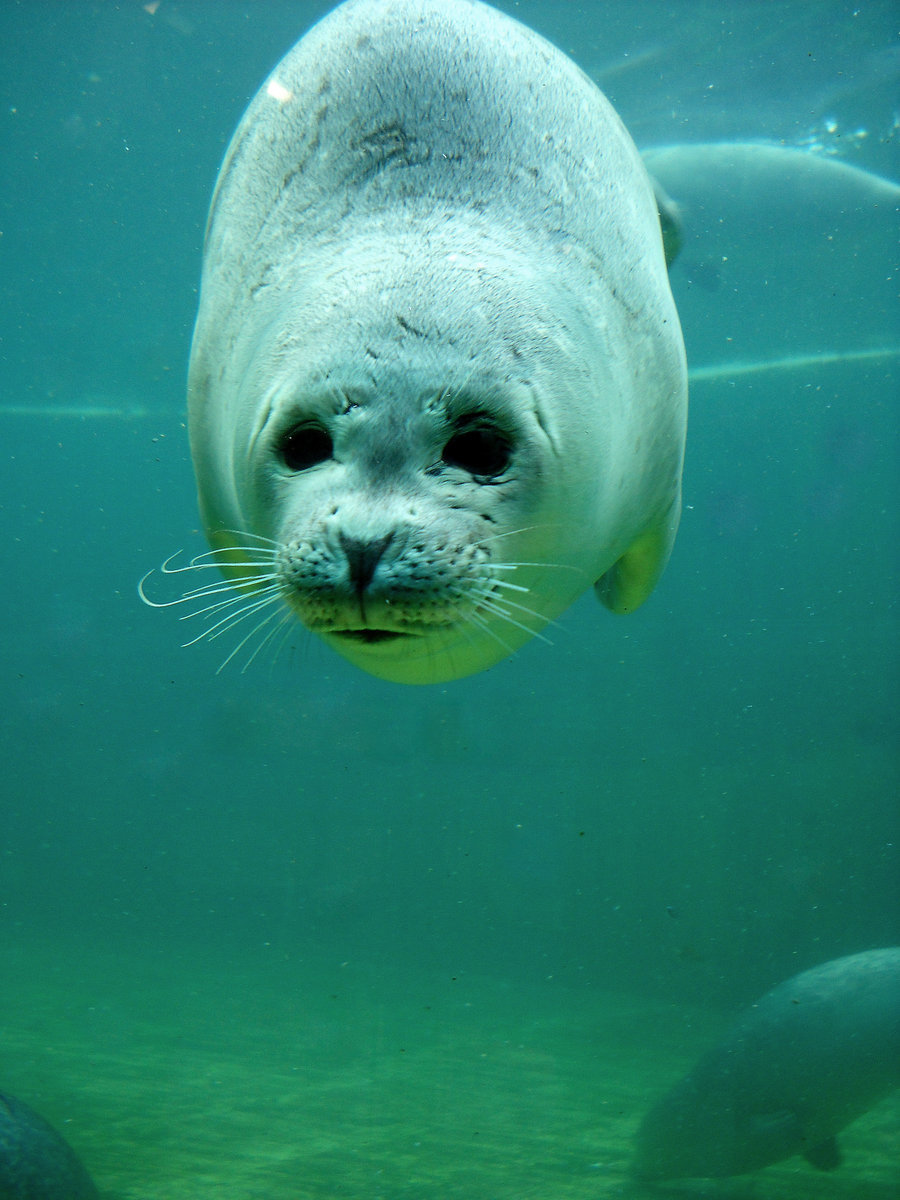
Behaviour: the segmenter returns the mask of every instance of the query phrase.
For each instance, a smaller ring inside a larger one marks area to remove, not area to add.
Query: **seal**
[[[83,1166],[67,1143],[45,1120],[20,1100],[6,1093],[0,1093],[0,1196],[9,1200],[99,1200],[99,1194]]]
[[[686,1177],[720,1177],[752,1171],[800,1153],[819,1169],[832,1169],[841,1163],[835,1135],[900,1084],[900,946],[873,950],[833,960],[798,975],[777,986],[740,1017],[730,1033],[646,1114],[637,1133],[634,1175],[651,1180]]]
[[[613,612],[631,612],[648,597],[667,561],[679,520],[687,387],[683,341],[669,286],[653,185],[631,140],[607,100],[574,63],[538,35],[477,0],[351,0],[332,11],[290,51],[255,97],[233,136],[218,177],[207,225],[200,299],[189,368],[189,430],[202,518],[213,551],[195,565],[217,564],[242,594],[207,605],[216,635],[251,613],[272,624],[285,606],[347,659],[379,677],[408,684],[446,681],[490,667],[550,623],[591,584]],[[214,588],[195,588],[190,598],[215,596]]]

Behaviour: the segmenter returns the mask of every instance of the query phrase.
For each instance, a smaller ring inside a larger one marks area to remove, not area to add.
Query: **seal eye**
[[[285,434],[278,447],[282,460],[288,469],[295,472],[303,471],[329,459],[333,452],[332,440],[328,432],[319,425],[307,425],[293,428]]]
[[[442,460],[445,465],[460,468],[477,477],[494,477],[500,475],[508,466],[513,452],[508,439],[493,427],[475,427],[456,433],[444,446]]]

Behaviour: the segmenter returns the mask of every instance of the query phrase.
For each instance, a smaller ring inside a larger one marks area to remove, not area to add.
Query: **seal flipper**
[[[666,192],[657,179],[652,174],[650,178],[653,186],[659,219],[666,265],[669,269],[681,250],[683,243],[683,223],[678,205]]]
[[[594,584],[595,592],[602,603],[614,613],[625,614],[634,611],[649,597],[662,573],[669,558],[678,524],[680,502],[676,502],[667,520],[643,532],[603,575]]]
[[[594,589],[599,598],[611,612],[634,612],[654,589],[668,558],[672,545],[672,539],[665,535],[665,530],[650,529],[630,545],[628,549],[594,584]]]
[[[832,1136],[803,1152],[803,1157],[813,1166],[820,1170],[827,1171],[833,1170],[841,1165],[842,1159],[840,1148],[835,1137]]]

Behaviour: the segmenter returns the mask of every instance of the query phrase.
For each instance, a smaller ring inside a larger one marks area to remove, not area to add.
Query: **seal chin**
[[[316,632],[326,644],[354,665],[374,676],[390,682],[405,684],[423,684],[446,683],[469,675],[501,660],[509,653],[509,639],[501,642],[481,629],[459,624],[438,629],[399,633],[395,631],[374,629]]]
[[[454,617],[431,621],[418,620],[410,612],[405,619],[399,605],[393,606],[390,618],[383,611],[371,616],[364,622],[357,613],[356,619],[340,617],[325,621],[302,614],[303,604],[293,599],[289,606],[307,628],[343,657],[365,671],[382,679],[407,684],[447,682],[467,675],[505,657],[510,651],[509,629],[495,630],[490,627],[489,614],[473,607],[471,612],[458,612]],[[374,610],[390,607],[383,603],[371,605]],[[532,635],[527,630],[521,640]]]

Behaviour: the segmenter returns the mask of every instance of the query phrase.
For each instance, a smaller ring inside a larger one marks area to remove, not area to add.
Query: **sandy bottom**
[[[844,1165],[824,1175],[797,1158],[741,1179],[650,1188],[627,1179],[631,1137],[643,1111],[720,1034],[721,1017],[620,995],[565,992],[550,981],[527,992],[480,978],[403,977],[388,967],[287,961],[261,951],[254,961],[210,963],[188,950],[153,961],[148,955],[101,953],[54,955],[45,948],[2,952],[2,1059],[0,1085],[41,1111],[77,1149],[106,1200],[521,1200],[597,1200],[602,1197],[720,1197],[729,1200],[895,1200],[900,1194],[900,1168],[895,1157],[900,1098],[896,1096],[853,1124],[843,1135]]]

